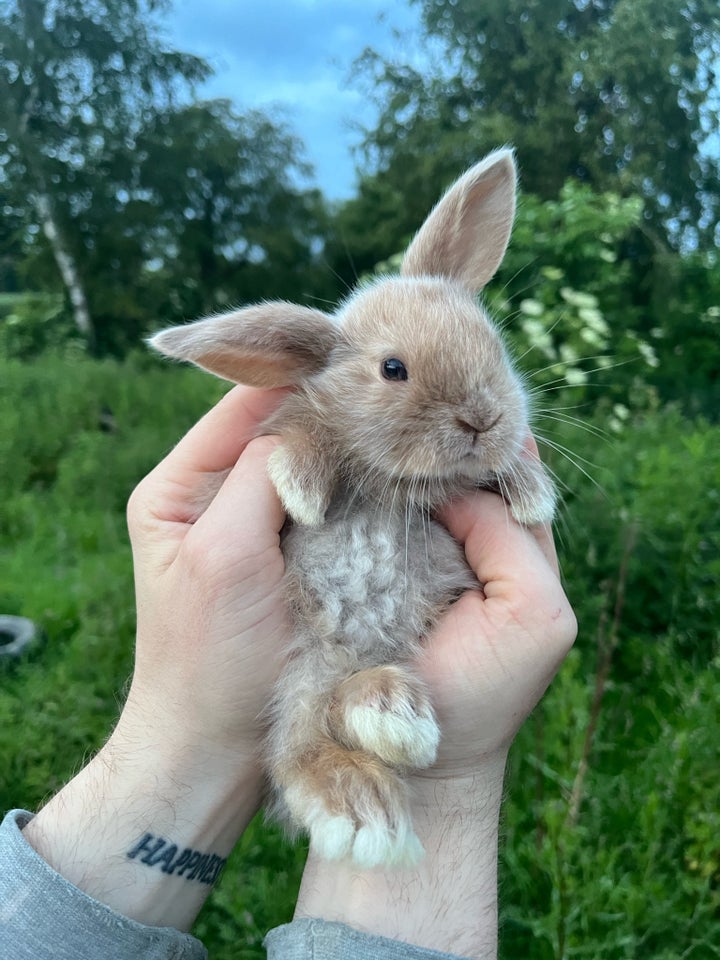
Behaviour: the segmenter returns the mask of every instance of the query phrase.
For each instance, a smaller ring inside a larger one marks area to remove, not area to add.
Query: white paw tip
[[[552,521],[555,515],[556,502],[555,499],[542,499],[536,501],[530,505],[524,507],[518,504],[514,504],[511,509],[511,513],[516,521],[526,526],[532,526],[537,524],[548,523]]]
[[[308,526],[317,526],[323,522],[325,511],[320,497],[311,495],[306,491],[302,489],[291,469],[286,452],[282,448],[278,448],[271,455],[268,462],[268,474],[287,512],[296,523]]]
[[[393,839],[389,830],[385,826],[365,825],[358,830],[352,850],[353,861],[359,866],[365,868],[370,868],[388,864],[394,861]]]
[[[423,859],[425,852],[419,840],[411,828],[401,829],[396,836],[388,827],[380,825],[365,825],[358,830],[352,849],[352,860],[358,866],[365,869],[394,866],[411,867],[415,866]]]
[[[399,865],[411,867],[415,866],[421,862],[425,855],[425,851],[419,839],[414,832],[410,831],[400,853]]]
[[[428,712],[419,715],[409,712],[399,713],[362,705],[351,708],[346,718],[348,728],[365,748],[374,752],[387,762],[409,765],[420,768],[429,766],[435,761],[441,733],[433,716]]]
[[[314,822],[311,828],[311,844],[315,852],[325,860],[337,860],[348,856],[353,846],[353,839],[355,835],[355,828],[353,822],[347,817],[338,815],[319,818]]]

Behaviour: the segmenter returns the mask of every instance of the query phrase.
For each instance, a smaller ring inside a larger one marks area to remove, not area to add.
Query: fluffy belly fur
[[[423,853],[410,819],[403,771],[428,767],[434,761],[441,734],[426,689],[411,667],[421,640],[439,616],[466,588],[478,586],[461,549],[443,527],[415,509],[406,516],[372,504],[354,505],[350,514],[345,503],[332,506],[322,527],[290,526],[284,537],[287,585],[294,623],[294,639],[270,709],[267,755],[272,791],[269,808],[292,829],[307,829],[316,852],[331,859],[350,857],[360,866],[416,863]]]
[[[355,651],[359,665],[366,666],[409,655],[443,610],[466,589],[478,585],[465,560],[463,551],[443,527],[417,509],[399,515],[372,503],[354,506],[350,515],[345,504],[331,507],[322,527],[291,527],[284,538],[283,549],[286,561],[288,594],[301,641],[340,643]]]

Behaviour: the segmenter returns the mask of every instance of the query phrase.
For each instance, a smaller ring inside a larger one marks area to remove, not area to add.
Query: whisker
[[[586,423],[579,418],[562,416],[556,416],[551,413],[543,413],[538,416],[541,421],[550,420],[570,426],[584,431],[602,441],[606,443],[612,443],[611,438],[609,433],[593,424]]]
[[[598,465],[593,463],[578,455],[572,456],[567,448],[558,443],[540,435],[536,434],[538,442],[544,444],[554,450],[583,474],[605,497],[607,496],[602,487],[588,471],[581,466],[581,462],[586,464],[596,469],[599,469]]]

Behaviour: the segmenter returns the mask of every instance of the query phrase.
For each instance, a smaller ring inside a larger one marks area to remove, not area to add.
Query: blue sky
[[[353,122],[372,122],[374,111],[359,89],[348,84],[351,62],[368,46],[387,54],[400,47],[405,53],[418,50],[418,9],[405,0],[203,0],[176,0],[172,13],[165,20],[167,38],[179,49],[204,56],[216,70],[216,75],[198,91],[202,97],[228,97],[241,110],[248,107],[272,108],[284,106],[286,118],[305,144],[308,158],[315,168],[317,184],[330,199],[341,199],[353,193],[354,165],[351,148],[359,139],[352,127]]]

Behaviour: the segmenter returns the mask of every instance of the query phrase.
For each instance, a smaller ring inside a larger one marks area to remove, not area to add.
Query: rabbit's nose
[[[460,417],[456,417],[456,423],[462,431],[476,437],[480,434],[488,433],[497,424],[501,418],[502,414],[498,414],[493,420],[483,417],[478,417],[471,420]]]

